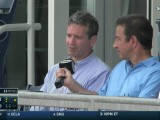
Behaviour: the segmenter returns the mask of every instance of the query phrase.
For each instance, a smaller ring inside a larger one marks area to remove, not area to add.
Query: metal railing
[[[49,93],[33,92],[19,91],[18,94],[18,105],[21,106],[38,106],[55,107],[83,109],[90,111],[104,110],[108,110],[119,111],[117,110],[126,111],[160,111],[160,99],[151,99],[141,98],[121,97],[112,97],[100,96],[92,95],[72,94],[57,94]]]

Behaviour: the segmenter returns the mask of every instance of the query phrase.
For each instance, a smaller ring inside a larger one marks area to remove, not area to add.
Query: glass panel
[[[39,31],[36,31],[35,38],[35,80],[36,78],[35,83],[35,85],[40,85],[44,82],[44,78],[48,70],[48,0],[36,0],[36,3],[35,8],[36,6],[35,13],[36,11],[35,16],[36,14],[35,20],[36,18],[35,22],[37,23],[41,23],[42,27],[43,28]]]
[[[129,7],[129,9],[128,14],[135,13],[141,14],[145,16],[146,16],[146,11],[147,13],[146,9],[147,11],[147,0],[139,0],[141,1],[137,0],[130,0]]]
[[[78,10],[84,10],[86,5],[85,4],[86,0],[69,0],[70,4],[69,2],[69,13],[70,15],[77,11]]]
[[[7,79],[7,87],[17,87],[20,89],[25,89],[27,82],[27,32],[25,31],[21,32],[17,31],[19,32],[11,32],[11,40],[10,45],[8,50],[7,59],[6,73]],[[35,22],[40,23],[41,23],[42,27],[42,29],[38,31],[35,32],[35,85],[39,85],[43,83],[44,79],[45,76],[48,70],[48,0],[35,0]],[[27,12],[26,14],[27,8],[27,1],[25,0],[20,0],[17,6],[15,15],[13,23],[26,23],[27,21]]]
[[[6,65],[6,78],[7,84],[6,82],[6,87],[12,87],[25,88],[27,79],[27,72],[26,74],[27,68],[27,53],[26,49],[27,39],[27,32],[23,31],[19,31],[17,32],[11,32],[10,40],[10,44],[8,49]],[[27,16],[26,12],[27,6],[27,1],[23,0],[20,0],[22,1],[18,2],[15,12],[14,18],[13,19],[13,23],[26,23],[27,21]]]

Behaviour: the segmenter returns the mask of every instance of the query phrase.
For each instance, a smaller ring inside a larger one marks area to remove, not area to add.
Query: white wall
[[[65,58],[67,55],[65,41],[66,32],[68,17],[69,19],[69,0],[49,0],[48,3],[48,69],[54,64],[59,62],[61,60],[65,59]]]

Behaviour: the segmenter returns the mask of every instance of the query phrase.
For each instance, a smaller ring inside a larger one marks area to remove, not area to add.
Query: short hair
[[[88,31],[87,34],[89,39],[93,36],[98,34],[99,26],[99,25],[96,18],[88,12],[84,11],[78,11],[76,12],[72,15],[71,15],[69,19],[68,24],[69,25],[74,23],[75,24],[82,25],[88,27]]]
[[[117,27],[119,25],[120,25],[124,26],[125,30],[126,40],[129,41],[129,39],[130,39],[132,35],[136,36],[140,43],[144,48],[144,49],[148,49],[151,50],[152,46],[152,45],[153,29],[151,25],[151,24],[147,18],[141,15],[137,14],[130,14],[132,15],[124,16],[120,17],[116,22]]]

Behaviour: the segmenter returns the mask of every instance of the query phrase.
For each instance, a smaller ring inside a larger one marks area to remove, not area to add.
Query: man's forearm
[[[78,83],[74,80],[73,82],[75,82],[70,86],[67,87],[69,88],[71,92],[81,94],[95,95],[98,95],[96,92],[90,91],[84,88]]]

